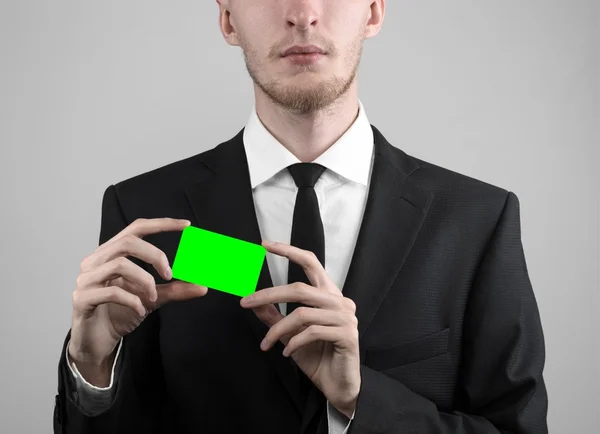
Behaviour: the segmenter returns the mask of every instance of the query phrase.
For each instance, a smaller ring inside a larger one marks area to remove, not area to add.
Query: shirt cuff
[[[328,429],[328,434],[347,434],[348,430],[353,419],[355,414],[356,408],[354,411],[350,419],[345,415],[338,410],[332,405],[327,400],[327,407]]]
[[[123,340],[121,337],[111,371],[110,381],[108,387],[99,387],[88,383],[78,370],[76,364],[70,361],[68,351],[68,345],[67,343],[66,357],[67,363],[75,381],[74,401],[86,412],[92,414],[97,414],[109,407],[113,399],[115,390],[115,386],[118,379],[118,373],[120,364],[118,362]]]

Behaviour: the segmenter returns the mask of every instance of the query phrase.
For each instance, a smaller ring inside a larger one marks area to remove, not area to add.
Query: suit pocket
[[[450,329],[446,328],[436,333],[419,338],[415,340],[390,346],[375,347],[366,350],[366,355],[365,364],[374,369],[380,371],[426,359],[446,353],[448,349],[449,333]]]

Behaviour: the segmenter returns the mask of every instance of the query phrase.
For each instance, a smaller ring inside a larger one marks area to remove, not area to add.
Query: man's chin
[[[296,98],[288,96],[287,98],[277,98],[273,100],[281,107],[293,113],[300,114],[311,114],[325,109],[333,103],[335,99],[325,99],[318,95],[308,95],[304,94],[297,97]]]
[[[338,99],[347,87],[338,79],[324,79],[315,76],[309,79],[298,77],[288,77],[284,79],[279,79],[266,83],[256,83],[271,100],[280,106],[293,112],[305,114],[321,110],[329,106]]]

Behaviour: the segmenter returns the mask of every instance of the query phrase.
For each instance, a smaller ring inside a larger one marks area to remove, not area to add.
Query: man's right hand
[[[144,235],[170,231],[180,231],[190,225],[190,221],[167,218],[146,219],[139,218],[113,237],[101,245],[81,262],[81,270],[76,282],[76,289],[73,293],[73,308],[71,334],[68,351],[71,360],[75,362],[81,374],[91,383],[101,387],[107,386],[110,369],[120,339],[137,328],[149,313],[170,301],[182,301],[206,295],[207,287],[179,281],[156,285],[153,276],[130,260],[126,256],[136,257],[153,266],[165,280],[171,280],[172,274],[167,256],[160,249],[141,239]]]

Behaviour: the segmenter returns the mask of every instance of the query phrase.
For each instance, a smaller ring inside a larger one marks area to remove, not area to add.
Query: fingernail
[[[167,267],[165,274],[168,280],[170,280],[172,277],[172,271],[170,267]]]
[[[260,344],[261,349],[266,349],[267,345],[267,341],[265,337]]]

